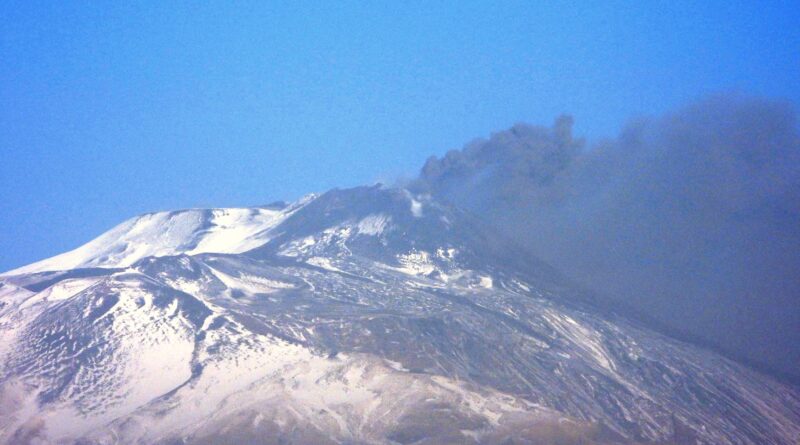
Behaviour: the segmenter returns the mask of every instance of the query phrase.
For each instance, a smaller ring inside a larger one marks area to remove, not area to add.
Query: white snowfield
[[[59,271],[92,267],[125,268],[146,257],[158,257],[182,254],[219,253],[235,254],[244,252],[262,245],[270,240],[270,230],[299,209],[314,199],[315,195],[310,195],[280,210],[266,208],[239,208],[193,209],[178,211],[150,213],[129,219],[93,240],[71,251],[0,274],[6,276],[49,271]]]
[[[333,445],[546,444],[800,444],[800,390],[707,350],[662,335],[636,321],[585,303],[566,284],[543,277],[535,259],[475,225],[460,211],[394,189],[358,188],[308,197],[284,208],[218,209],[154,213],[131,219],[76,250],[0,275],[0,445],[257,444]]]

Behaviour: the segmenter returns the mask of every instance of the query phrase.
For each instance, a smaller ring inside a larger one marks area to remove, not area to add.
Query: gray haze
[[[710,342],[730,354],[798,379],[800,371],[800,144],[794,107],[786,103],[750,97],[726,95],[709,98],[662,117],[644,118],[628,124],[616,138],[591,146],[571,135],[572,119],[563,115],[550,127],[519,125],[436,158],[430,158],[412,186],[476,211],[577,281],[607,298],[620,302],[681,333]]]

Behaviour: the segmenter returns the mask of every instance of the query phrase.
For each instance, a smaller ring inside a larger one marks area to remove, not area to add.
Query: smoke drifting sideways
[[[410,187],[472,210],[515,239],[606,302],[631,309],[673,332],[719,348],[730,356],[759,365],[764,369],[800,382],[800,144],[795,109],[790,103],[737,95],[717,95],[661,117],[642,118],[627,124],[616,138],[589,145],[572,135],[572,117],[560,116],[550,128],[520,124],[446,154],[442,159],[431,157]]]

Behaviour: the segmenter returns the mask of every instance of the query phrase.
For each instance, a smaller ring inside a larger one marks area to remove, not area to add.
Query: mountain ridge
[[[103,267],[0,276],[0,356],[0,406],[8,407],[0,418],[0,442],[91,443],[209,443],[242,439],[254,443],[531,443],[561,440],[567,443],[792,443],[800,434],[800,391],[711,352],[667,337],[623,316],[582,304],[582,295],[544,264],[482,226],[467,213],[401,189],[362,187],[328,192],[293,206],[272,226],[246,231],[265,243],[241,252],[236,242],[225,252],[198,251],[191,243],[168,243],[165,255],[123,256]]]

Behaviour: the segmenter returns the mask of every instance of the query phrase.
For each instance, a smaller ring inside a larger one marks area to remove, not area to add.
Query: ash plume
[[[609,300],[651,317],[672,330],[707,342],[738,358],[754,362],[793,378],[800,377],[800,230],[800,139],[794,106],[780,101],[736,95],[716,95],[663,116],[641,118],[627,124],[618,136],[589,146],[572,134],[572,117],[560,116],[551,127],[520,124],[437,158],[430,158],[411,187],[475,211],[578,282]]]

